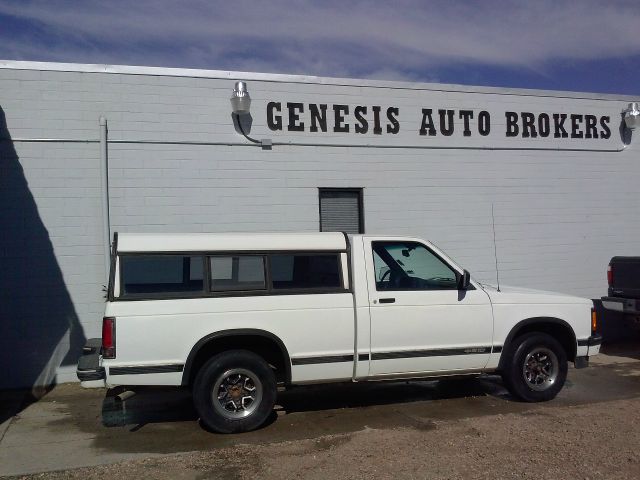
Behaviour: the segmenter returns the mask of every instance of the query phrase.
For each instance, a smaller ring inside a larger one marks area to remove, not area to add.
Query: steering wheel
[[[390,276],[391,270],[392,269],[390,269],[386,271],[379,280],[378,282],[384,282],[386,278],[386,277]]]

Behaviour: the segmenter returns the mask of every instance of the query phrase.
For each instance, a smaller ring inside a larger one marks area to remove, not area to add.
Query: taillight
[[[104,317],[102,327],[102,352],[103,358],[112,359],[116,357],[115,318],[113,317]]]
[[[608,265],[607,272],[607,277],[608,285],[611,286],[613,285],[613,273],[611,265]]]
[[[593,335],[597,332],[598,322],[596,310],[592,308],[591,311],[591,329]]]

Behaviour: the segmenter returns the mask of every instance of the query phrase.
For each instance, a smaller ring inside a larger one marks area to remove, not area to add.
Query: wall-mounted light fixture
[[[628,129],[633,130],[638,126],[640,126],[640,110],[638,107],[638,103],[634,102],[635,103],[629,103],[628,108],[622,112],[624,117],[625,124]]]
[[[257,140],[250,137],[245,133],[243,125],[243,117],[245,122],[250,115],[251,98],[248,91],[246,82],[242,81],[237,81],[236,83],[230,99],[232,109],[232,113],[235,117],[235,120],[240,131],[244,137],[253,143],[261,145],[262,149],[271,149],[272,145],[272,141],[268,139]]]
[[[247,87],[246,82],[242,81],[237,81],[230,100],[232,108],[233,113],[237,115],[244,114],[249,114],[250,112],[251,99]]]

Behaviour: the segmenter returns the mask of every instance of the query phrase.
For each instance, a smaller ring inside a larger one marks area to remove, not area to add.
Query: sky
[[[640,94],[640,0],[487,0],[483,1],[441,0],[296,0],[292,1],[200,0],[84,0],[0,0],[0,59],[122,65],[134,65],[297,74],[306,75],[592,92],[634,95]]]

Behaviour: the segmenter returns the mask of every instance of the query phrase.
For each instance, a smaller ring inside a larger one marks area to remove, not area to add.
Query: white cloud
[[[39,34],[0,32],[0,57],[6,58],[101,63],[128,63],[238,70],[252,70],[339,76],[354,76],[402,79],[425,79],[425,73],[438,68],[473,64],[543,71],[552,62],[626,57],[640,54],[640,36],[634,34],[640,19],[640,2],[587,0],[575,1],[475,1],[463,2],[442,0],[354,1],[272,0],[268,2],[194,0],[189,2],[161,0],[71,2],[63,0],[13,2],[0,0],[0,13],[31,24]],[[429,79],[437,79],[437,71]]]

